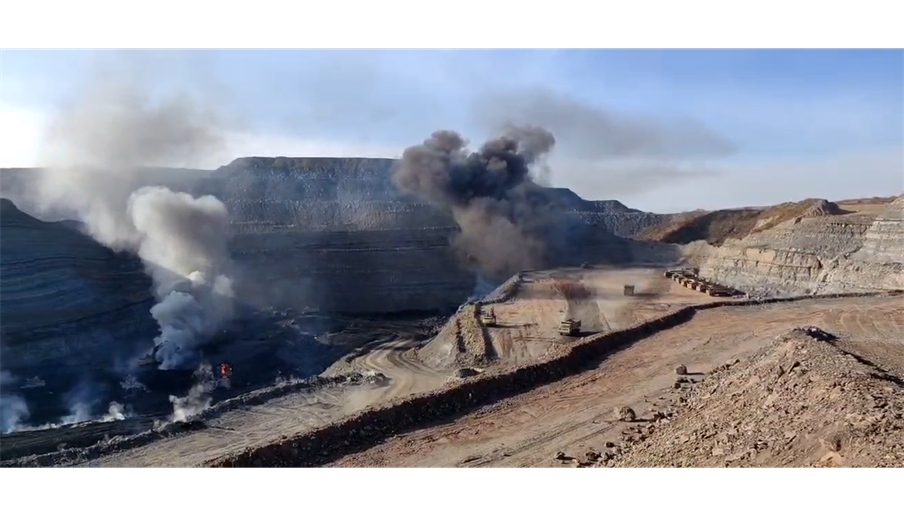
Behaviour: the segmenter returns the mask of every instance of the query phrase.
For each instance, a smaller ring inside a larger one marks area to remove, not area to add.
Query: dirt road
[[[772,341],[775,336],[795,326],[812,324],[832,332],[846,335],[852,343],[870,348],[869,343],[879,341],[888,343],[874,353],[877,359],[883,356],[887,367],[898,367],[904,348],[904,312],[899,298],[860,298],[810,301],[749,307],[733,307],[700,312],[688,323],[652,336],[610,357],[595,369],[507,400],[446,424],[404,434],[393,440],[362,452],[344,457],[331,464],[336,467],[452,467],[457,466],[554,467],[560,464],[552,458],[559,450],[570,456],[583,456],[588,449],[603,450],[607,441],[616,441],[625,424],[613,421],[612,412],[617,405],[629,405],[643,418],[681,393],[673,387],[675,366],[686,364],[691,372],[706,372],[730,359],[745,357]]]
[[[746,356],[792,326],[812,324],[846,336],[858,354],[904,372],[904,315],[899,298],[860,298],[849,300],[822,300],[702,311],[689,323],[653,336],[611,356],[595,369],[508,400],[447,424],[407,434],[369,450],[337,460],[335,466],[554,466],[553,455],[558,451],[581,454],[584,447],[599,448],[619,434],[622,425],[611,421],[612,408],[623,403],[633,406],[641,418],[680,394],[673,387],[675,366],[685,364],[693,371],[705,372],[731,358]],[[210,421],[210,427],[100,459],[93,466],[192,466],[250,446],[257,446],[322,425],[389,399],[437,388],[446,381],[451,371],[428,368],[413,351],[417,341],[402,339],[383,343],[352,361],[352,367],[382,373],[389,381],[377,387],[339,387],[289,395],[258,406],[235,410]],[[487,331],[501,363],[521,364],[539,359],[562,340],[554,328],[567,310],[615,330],[677,307],[712,300],[707,296],[684,288],[661,277],[661,270],[636,269],[616,271],[596,270],[532,275],[514,300],[492,305],[500,325]],[[627,283],[635,284],[637,295],[625,297],[621,289]]]
[[[438,371],[430,368],[417,360],[412,352],[418,343],[409,339],[382,344],[369,353],[356,359],[352,362],[362,369],[380,373],[387,377],[390,383],[388,387],[360,390],[348,396],[350,400],[344,405],[345,412],[353,412],[366,406],[388,400],[395,397],[428,391],[440,387],[449,376],[449,371]]]
[[[626,269],[601,268],[597,269],[570,269],[526,274],[518,296],[508,302],[492,305],[499,326],[488,329],[488,335],[501,363],[520,365],[536,361],[556,346],[571,339],[560,336],[557,331],[558,323],[565,318],[581,320],[583,332],[594,333],[617,329],[660,316],[665,312],[682,306],[711,301],[708,296],[682,287],[662,276],[662,270],[653,268],[632,268]],[[625,284],[635,285],[635,296],[625,296],[622,291]]]
[[[399,339],[381,344],[351,361],[352,368],[382,373],[389,380],[384,386],[331,389],[287,396],[259,406],[236,410],[210,421],[211,428],[182,435],[98,460],[93,465],[106,466],[194,466],[219,455],[267,442],[280,436],[297,433],[335,420],[377,403],[413,393],[429,391],[442,385],[450,375],[450,370],[430,368],[417,358],[414,339]],[[688,291],[667,280],[660,281],[661,271],[652,269],[604,270],[575,270],[529,273],[518,297],[508,302],[492,305],[500,325],[486,330],[500,364],[523,364],[540,359],[555,346],[568,340],[557,333],[557,323],[568,313],[585,321],[583,327],[598,331],[625,326],[640,318],[657,316],[665,309],[707,300],[706,296]],[[637,283],[640,295],[627,299],[622,292],[622,285],[628,282]]]

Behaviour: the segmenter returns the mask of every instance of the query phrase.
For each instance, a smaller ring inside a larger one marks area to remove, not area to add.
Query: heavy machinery
[[[562,321],[559,325],[559,333],[564,336],[574,336],[580,333],[581,327],[581,322],[570,318]]]
[[[492,327],[496,326],[497,322],[496,317],[494,312],[491,308],[490,310],[481,313],[480,321],[483,325],[488,327]]]

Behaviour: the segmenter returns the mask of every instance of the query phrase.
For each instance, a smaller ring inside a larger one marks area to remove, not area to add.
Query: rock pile
[[[822,329],[793,329],[744,363],[730,363],[720,366],[679,401],[677,414],[668,425],[652,424],[636,438],[626,439],[623,453],[606,465],[620,467],[904,467],[904,381],[837,349],[824,339]]]

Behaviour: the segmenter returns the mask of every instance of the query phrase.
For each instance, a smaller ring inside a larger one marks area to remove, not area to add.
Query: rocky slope
[[[851,258],[871,263],[890,263],[904,261],[904,215],[904,194],[889,203],[887,209],[876,217],[873,223],[864,236],[863,246]]]
[[[237,225],[236,230],[257,232],[277,222],[305,229],[362,230],[435,227],[453,227],[454,223],[449,215],[398,191],[390,179],[395,160],[364,158],[272,158],[251,157],[238,159],[208,174],[194,187],[195,191],[216,195],[228,205]],[[569,211],[576,214],[586,224],[598,224],[615,235],[629,237],[649,226],[669,219],[670,215],[652,214],[629,208],[617,201],[586,201],[568,189],[552,189],[552,196]]]
[[[399,192],[391,182],[390,170],[395,161],[384,159],[328,158],[250,158],[241,158],[214,171],[148,171],[147,181],[160,176],[162,184],[200,194],[214,194],[226,204],[231,216],[232,252],[242,271],[239,281],[248,301],[260,305],[285,305],[300,310],[306,308],[354,313],[417,310],[452,310],[472,293],[476,284],[474,274],[463,269],[447,243],[457,228],[449,215]],[[634,211],[615,201],[586,201],[567,189],[555,189],[550,192],[576,222],[565,238],[582,244],[562,259],[568,261],[624,261],[661,252],[655,244],[639,244],[616,237],[633,235],[649,225],[663,221],[669,216]],[[3,190],[16,198],[27,198],[28,170],[3,170]]]
[[[22,212],[9,200],[0,198],[0,266],[3,270],[0,276],[3,347],[5,351],[22,346],[28,349],[26,354],[12,353],[3,355],[3,369],[20,366],[17,360],[41,360],[62,354],[71,355],[71,367],[90,367],[96,355],[93,351],[117,344],[137,329],[148,326],[148,310],[153,302],[150,282],[139,259],[112,252],[78,231],[72,224],[43,222]],[[42,347],[28,346],[34,341],[45,342]]]
[[[675,417],[649,425],[608,466],[624,467],[904,467],[904,383],[898,378],[873,365],[843,351],[831,343],[813,338],[807,331],[795,330],[778,338],[775,343],[744,362],[727,364],[698,384],[677,408]]]
[[[115,370],[150,341],[158,328],[148,312],[152,305],[151,284],[139,259],[111,252],[77,230],[74,224],[62,222],[42,222],[22,212],[9,200],[3,198],[0,203],[0,296],[0,368],[13,378],[12,385],[3,385],[4,392],[12,392],[29,378],[37,376],[46,383],[46,389],[28,392],[36,395],[49,392],[65,393],[76,383],[98,371]],[[32,417],[41,417],[30,402]]]
[[[268,313],[269,308],[369,314],[453,310],[475,292],[476,276],[462,267],[448,244],[456,229],[449,216],[397,192],[389,181],[390,160],[245,158],[214,171],[148,171],[145,184],[160,184],[198,194],[214,194],[225,202],[230,212],[230,250],[237,265],[236,285],[243,307]],[[45,222],[29,215],[7,200],[3,204],[0,256],[2,339],[2,369],[10,371],[19,383],[38,374],[58,396],[86,377],[105,373],[114,389],[118,389],[124,363],[148,348],[158,329],[149,312],[153,302],[149,280],[136,257],[113,253],[82,234],[74,222]],[[658,217],[624,207],[618,202],[586,202],[566,189],[552,191],[569,210],[573,224],[560,236],[575,246],[559,260],[567,265],[588,261],[672,261],[678,256],[674,246],[636,242],[613,235],[609,228],[628,233]],[[212,345],[211,360],[227,355],[246,364],[253,356],[268,375],[270,366],[317,372],[312,330],[254,318],[238,322]],[[30,170],[0,171],[3,192],[28,201]],[[70,214],[52,213],[43,215],[58,219]]]
[[[785,203],[763,208],[744,208],[689,212],[675,215],[658,224],[646,227],[637,234],[637,239],[682,244],[702,240],[713,245],[720,245],[730,238],[739,239],[770,229],[790,220],[849,213],[836,204],[822,199],[806,199],[802,201]]]
[[[685,251],[691,262],[697,263],[703,276],[754,294],[797,294],[879,290],[904,288],[904,221],[900,197],[879,214],[861,213],[826,215],[819,211],[815,217],[805,213],[767,229],[753,232],[742,238],[728,238],[718,247],[702,242],[687,244]]]

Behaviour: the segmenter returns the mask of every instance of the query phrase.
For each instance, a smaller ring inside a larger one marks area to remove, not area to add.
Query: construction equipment
[[[581,326],[581,322],[570,318],[562,321],[559,325],[558,329],[560,334],[564,336],[574,336],[580,333]]]
[[[481,313],[480,320],[483,325],[488,327],[492,327],[496,326],[497,322],[495,314],[492,309],[488,311]]]

